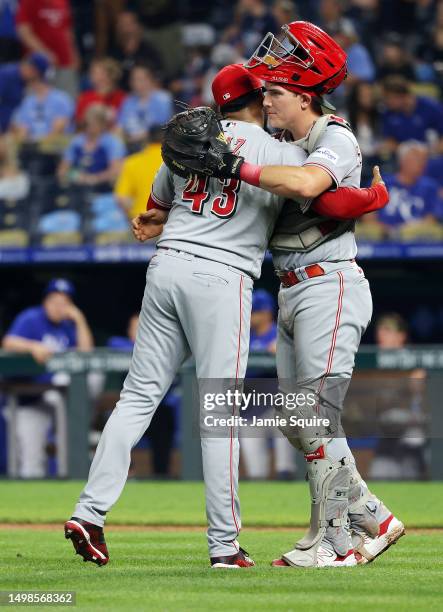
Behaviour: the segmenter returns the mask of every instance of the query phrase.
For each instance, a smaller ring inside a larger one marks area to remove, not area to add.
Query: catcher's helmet
[[[300,92],[310,93],[320,96],[330,93],[337,88],[347,75],[346,53],[331,37],[320,28],[309,22],[296,21],[281,27],[282,32],[278,36],[268,33],[245,65],[251,72],[264,81],[286,86]]]

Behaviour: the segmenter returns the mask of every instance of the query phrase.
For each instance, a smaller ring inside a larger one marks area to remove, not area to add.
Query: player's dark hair
[[[315,112],[317,114],[322,115],[323,113],[321,102],[321,100],[320,99],[316,97],[312,97],[311,103],[311,107],[314,113]]]
[[[264,89],[260,88],[247,93],[233,101],[227,103],[220,107],[220,113],[224,115],[242,110],[251,104],[252,102],[261,100],[263,95],[263,90]]]

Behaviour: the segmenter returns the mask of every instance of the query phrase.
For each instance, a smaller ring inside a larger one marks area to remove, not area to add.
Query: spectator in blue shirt
[[[112,184],[120,173],[122,163],[126,153],[125,146],[119,138],[108,131],[112,117],[108,108],[101,104],[92,104],[86,111],[84,122],[85,126],[83,132],[74,137],[65,151],[58,170],[59,180],[65,180],[78,184],[91,186]]]
[[[35,52],[30,57],[28,61],[32,69],[22,73],[29,91],[13,115],[11,127],[18,140],[38,141],[47,137],[69,132],[74,111],[74,103],[68,94],[49,85],[47,78],[50,66],[46,56]]]
[[[385,176],[385,181],[390,197],[388,205],[376,213],[375,222],[383,227],[386,235],[395,237],[406,227],[417,232],[417,235],[425,234],[428,230],[431,235],[438,227],[438,219],[441,215],[442,203],[438,195],[438,184],[432,179],[424,175],[428,159],[428,150],[426,146],[418,141],[408,141],[399,145],[397,154],[399,168],[397,174]]]
[[[127,334],[126,336],[113,336],[109,338],[107,345],[110,348],[117,350],[128,351],[132,351],[134,346],[138,327],[139,319],[139,313],[134,313],[130,318],[128,323]]]
[[[75,348],[85,351],[91,350],[93,346],[93,338],[84,314],[73,303],[74,287],[68,280],[59,278],[51,280],[45,290],[42,304],[25,310],[16,317],[3,339],[2,347],[6,350],[22,353],[30,353],[38,363],[44,364],[53,354]],[[18,396],[19,407],[17,411],[16,432],[18,443],[19,475],[23,478],[40,478],[45,476],[46,468],[45,444],[47,435],[51,422],[51,406],[62,399],[57,391],[48,391],[31,396]],[[44,374],[35,378],[35,383],[57,384],[52,374]],[[59,396],[54,399],[54,392]]]
[[[160,87],[148,65],[137,64],[131,71],[130,84],[132,93],[124,101],[119,114],[118,124],[128,142],[143,144],[151,128],[156,125],[161,125],[167,122],[173,114],[173,107],[171,94]]]
[[[402,76],[390,76],[383,82],[383,91],[385,108],[382,114],[382,128],[387,150],[394,152],[398,144],[410,140],[416,140],[424,143],[428,142],[430,132],[436,133],[442,143],[443,135],[443,105],[435,99],[415,95],[412,91],[409,83]]]

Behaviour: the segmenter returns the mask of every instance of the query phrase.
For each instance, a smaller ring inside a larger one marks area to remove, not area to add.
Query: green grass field
[[[246,570],[212,571],[208,565],[204,528],[198,529],[205,523],[203,487],[200,483],[172,483],[136,482],[128,484],[121,499],[108,519],[107,539],[112,561],[101,569],[74,556],[71,544],[63,539],[62,524],[69,515],[82,484],[77,482],[3,482],[0,488],[0,590],[74,590],[77,595],[77,607],[89,610],[297,610],[308,608],[362,610],[443,610],[443,483],[374,483],[373,490],[384,499],[405,523],[409,534],[371,565],[348,569],[300,570],[270,568],[269,562],[292,545],[300,531],[288,528],[304,526],[308,514],[307,491],[304,483],[241,483],[241,490],[243,525],[241,543],[256,561],[257,567]],[[140,530],[118,527],[125,525],[144,525]]]

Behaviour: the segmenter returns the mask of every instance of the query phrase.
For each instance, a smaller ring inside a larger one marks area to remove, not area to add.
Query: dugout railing
[[[14,394],[14,384],[19,384],[18,377],[31,377],[46,372],[66,372],[71,376],[66,392],[66,432],[67,440],[66,473],[69,478],[86,479],[90,463],[89,435],[91,416],[91,408],[86,376],[90,372],[115,373],[124,374],[129,369],[130,354],[104,349],[97,349],[89,353],[71,351],[54,355],[44,367],[36,363],[30,355],[0,351],[0,379],[3,393]],[[429,477],[433,480],[443,480],[443,346],[427,346],[382,352],[374,347],[361,347],[356,359],[356,372],[373,371],[394,372],[421,369],[426,371],[426,402],[429,413],[427,427],[430,453],[429,464]],[[202,477],[200,445],[197,441],[194,415],[195,391],[196,383],[193,362],[189,360],[180,370],[182,390],[181,448],[183,480],[198,480]],[[250,354],[248,367],[275,376],[275,356],[266,354]],[[14,422],[10,415],[9,422]],[[14,401],[11,405],[14,411]]]

